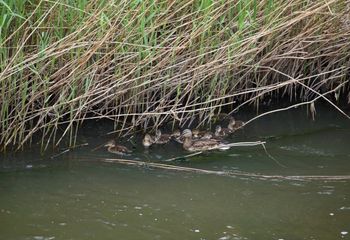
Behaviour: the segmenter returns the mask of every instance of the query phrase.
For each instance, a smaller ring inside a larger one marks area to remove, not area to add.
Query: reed
[[[137,128],[156,127],[170,120],[184,126],[197,117],[204,124],[225,108],[231,110],[245,104],[254,104],[258,106],[265,97],[275,97],[288,96],[292,102],[311,102],[322,94],[335,103],[339,97],[349,97],[348,90],[350,40],[350,4],[342,0],[313,1],[299,0],[294,1],[270,0],[224,0],[158,1],[54,0],[0,0],[0,145],[4,148],[10,145],[20,146],[30,141],[35,133],[42,133],[43,147],[59,143],[64,136],[69,136],[71,146],[75,143],[76,132],[82,122],[89,119],[108,118],[116,122],[116,130],[131,130]]]

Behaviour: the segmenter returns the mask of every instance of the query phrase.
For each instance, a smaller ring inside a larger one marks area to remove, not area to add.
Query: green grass
[[[213,114],[221,112],[223,107],[232,110],[243,104],[258,104],[266,96],[276,96],[289,95],[292,101],[309,101],[319,96],[312,89],[320,94],[330,91],[325,97],[331,98],[333,91],[340,91],[345,97],[349,88],[345,83],[349,73],[350,31],[350,18],[345,1],[327,1],[328,5],[321,1],[243,0],[214,1],[210,0],[178,1],[134,0],[130,1],[46,0],[0,0],[0,145],[4,148],[13,144],[19,146],[31,140],[33,134],[40,132],[43,136],[44,149],[53,142],[58,144],[64,136],[69,136],[70,144],[74,144],[76,132],[81,122],[88,119],[107,118],[114,120],[116,129],[157,126],[171,120],[183,125],[197,116],[204,122],[210,122]],[[63,133],[57,134],[57,128],[63,129]]]

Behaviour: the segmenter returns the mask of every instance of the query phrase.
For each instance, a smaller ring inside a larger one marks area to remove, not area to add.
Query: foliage
[[[330,98],[330,93],[345,94],[349,86],[344,84],[349,76],[350,28],[350,4],[340,0],[314,1],[294,0],[223,0],[219,1],[205,0],[178,1],[136,0],[127,1],[119,0],[0,0],[0,144],[5,147],[11,144],[21,145],[29,141],[35,132],[40,132],[46,145],[53,139],[57,144],[68,133],[73,145],[76,130],[80,123],[87,119],[109,118],[120,124],[116,126],[117,130],[130,130],[136,127],[157,127],[165,121],[172,120],[184,124],[197,116],[206,123],[226,105],[231,111],[246,103],[259,104],[266,96],[289,96],[292,101],[309,101],[323,93]],[[55,136],[59,127],[63,127],[63,135]]]

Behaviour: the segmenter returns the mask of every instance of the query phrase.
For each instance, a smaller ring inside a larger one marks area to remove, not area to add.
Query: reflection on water
[[[101,163],[98,159],[116,157],[102,149],[90,151],[110,138],[105,133],[111,130],[109,124],[95,123],[87,125],[78,142],[90,144],[53,158],[58,152],[48,154],[41,156],[35,148],[21,153],[2,155],[0,179],[0,239],[267,239],[348,239],[350,228],[350,181],[296,181],[276,179],[267,180],[245,177],[233,177],[197,174],[105,163]],[[271,175],[345,175],[350,173],[350,150],[349,145],[350,123],[330,109],[318,110],[318,118],[315,122],[308,120],[304,110],[295,110],[268,116],[253,123],[232,137],[231,141],[248,141],[263,140],[267,141],[267,150],[276,160],[271,159],[261,147],[237,148],[224,152],[212,152],[186,160],[177,161],[176,165],[215,170],[234,170]],[[135,153],[128,158],[156,162],[161,162],[166,159],[187,154],[176,142],[165,146],[154,147],[147,153],[138,145],[134,146]],[[238,116],[244,119],[251,117],[248,112]],[[125,144],[132,148],[132,143],[126,141]],[[139,143],[137,137],[132,142]],[[277,161],[287,167],[282,167]]]

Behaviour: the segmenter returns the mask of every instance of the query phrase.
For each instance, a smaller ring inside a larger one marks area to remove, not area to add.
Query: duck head
[[[147,148],[151,146],[154,142],[152,138],[149,134],[145,134],[145,135],[142,142],[143,146]]]
[[[192,132],[192,136],[196,138],[198,138],[200,133],[199,129],[193,129]],[[185,130],[189,130],[191,129],[187,129]]]
[[[185,129],[184,131],[183,129],[182,137],[186,139],[186,138],[190,138],[191,140],[192,136],[192,131],[189,129]]]
[[[183,141],[183,148],[185,149],[189,149],[191,147],[192,143],[192,131],[190,129],[187,129],[183,130],[183,131],[182,135],[181,135],[184,140]]]
[[[222,131],[222,127],[219,125],[217,125],[215,129],[215,134],[213,135],[217,136],[221,136],[220,135]]]
[[[115,140],[111,140],[109,141],[103,146],[108,147],[115,147],[116,143]]]
[[[236,120],[232,117],[231,117],[229,122],[228,127],[231,131],[232,130],[236,124]]]
[[[181,133],[179,129],[178,129],[174,130],[174,132],[172,134],[173,137],[178,138],[181,136]]]
[[[161,130],[157,129],[156,131],[155,138],[158,139],[160,138],[162,134]]]

